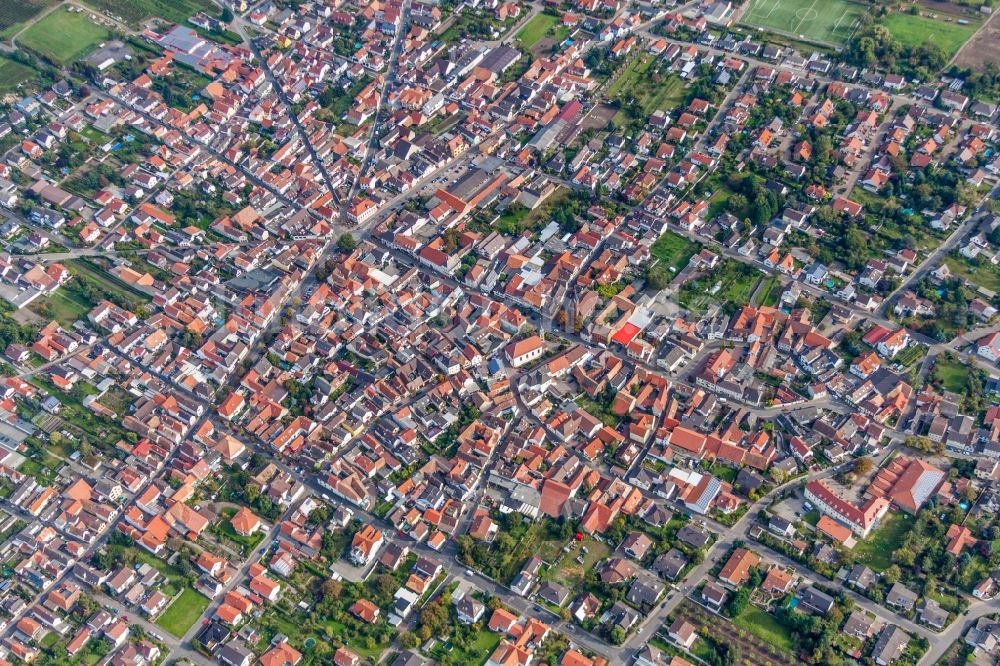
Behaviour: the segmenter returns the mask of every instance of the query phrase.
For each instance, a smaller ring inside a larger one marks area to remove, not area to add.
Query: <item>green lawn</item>
[[[735,482],[738,470],[730,466],[719,463],[711,465],[710,473],[721,480],[731,484]]]
[[[769,614],[753,605],[749,606],[733,620],[735,624],[775,647],[790,652],[794,652],[794,642],[791,634],[788,629]]]
[[[157,620],[156,623],[175,636],[182,637],[193,624],[198,620],[209,604],[209,599],[190,588],[185,588],[181,594],[162,614]]]
[[[110,34],[106,28],[91,21],[86,13],[70,12],[60,9],[52,12],[23,32],[18,39],[19,44],[33,50],[58,63],[63,64],[78,60],[100,43],[108,39]]]
[[[965,393],[966,388],[969,375],[969,368],[959,363],[938,357],[935,361],[933,376],[935,379],[941,381],[943,386],[946,390],[958,393]]]
[[[678,272],[686,266],[692,256],[697,253],[699,248],[697,244],[674,232],[667,231],[653,244],[650,250],[653,256],[660,260],[667,268],[672,267]]]
[[[752,0],[750,7],[741,20],[743,24],[798,38],[836,46],[846,43],[853,34],[860,19],[868,10],[864,4],[840,0]]]
[[[605,405],[594,400],[585,395],[582,395],[576,398],[576,403],[584,410],[592,416],[596,418],[609,427],[616,428],[621,421],[620,417],[610,411],[610,405]]]
[[[169,105],[186,113],[190,111],[198,105],[203,89],[213,81],[209,77],[186,66],[177,66],[170,77],[163,78],[158,77],[153,81],[152,89],[161,94]]]
[[[0,57],[0,91],[7,91],[15,88],[21,83],[30,79],[34,76],[34,72],[28,67],[22,64],[7,58]]]
[[[767,280],[765,284],[761,289],[757,296],[758,305],[763,306],[772,307],[776,305],[780,296],[782,290],[780,281],[777,277],[772,275]]]
[[[892,511],[883,518],[881,526],[864,539],[859,540],[853,551],[858,562],[865,564],[877,572],[881,572],[891,566],[893,553],[898,548],[907,532],[913,527],[914,518],[908,514]]]
[[[485,663],[501,641],[501,634],[485,630],[474,633],[471,639],[466,641],[464,649],[449,641],[438,642],[430,652],[431,656],[439,660],[448,659],[447,663],[463,664],[469,666]]]
[[[898,41],[905,46],[915,47],[930,42],[937,44],[945,53],[946,57],[950,59],[975,32],[980,22],[973,20],[968,24],[960,25],[954,21],[945,21],[896,11],[888,14],[881,22]]]
[[[540,13],[534,17],[518,32],[517,37],[523,47],[529,49],[546,36],[546,34],[560,22],[560,17],[545,13]]]

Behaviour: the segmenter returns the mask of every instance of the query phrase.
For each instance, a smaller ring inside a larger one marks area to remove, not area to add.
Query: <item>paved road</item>
[[[887,296],[877,311],[880,315],[884,316],[891,303],[901,293],[911,287],[937,267],[938,263],[983,222],[992,216],[988,211],[977,212],[971,215],[949,235],[947,239],[927,256],[902,282],[897,289]],[[994,189],[987,197],[992,197],[998,188]]]

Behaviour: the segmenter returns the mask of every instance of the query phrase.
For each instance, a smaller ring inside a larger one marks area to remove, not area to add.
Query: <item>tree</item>
[[[740,615],[748,607],[750,596],[750,587],[744,586],[733,596],[725,610],[725,614],[729,617],[734,618]]]
[[[392,575],[388,573],[381,573],[374,578],[374,586],[377,593],[381,596],[387,596],[391,594],[396,587],[396,582]]]
[[[646,266],[645,275],[645,279],[649,288],[658,291],[667,287],[670,282],[670,276],[659,264]]]
[[[234,18],[234,14],[229,6],[224,6],[221,15],[220,20],[224,23],[228,24],[232,22]]]
[[[337,244],[338,249],[344,252],[351,252],[356,246],[356,242],[353,236],[347,232],[338,237]]]
[[[861,457],[854,461],[853,472],[859,477],[863,477],[870,473],[874,468],[874,464],[870,457]]]
[[[893,584],[899,581],[901,576],[901,571],[899,566],[893,564],[883,572],[883,579],[886,583]]]
[[[328,579],[323,582],[322,589],[322,594],[324,601],[330,601],[338,599],[341,595],[342,591],[342,584],[340,580]]]

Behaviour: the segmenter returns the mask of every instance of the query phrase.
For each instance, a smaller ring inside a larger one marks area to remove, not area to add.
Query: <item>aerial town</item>
[[[3,0],[0,20],[0,665],[445,666],[989,666],[1000,662],[1000,17],[991,0]]]

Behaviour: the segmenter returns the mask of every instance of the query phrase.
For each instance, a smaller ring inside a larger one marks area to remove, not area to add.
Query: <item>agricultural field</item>
[[[832,46],[840,46],[846,43],[854,33],[861,17],[867,12],[866,5],[844,0],[752,0],[750,8],[743,16],[742,23],[749,26],[804,40]]]
[[[984,70],[987,64],[1000,62],[1000,21],[995,11],[993,16],[981,30],[961,48],[955,58],[954,64],[960,67],[972,69],[980,72]]]
[[[120,17],[124,22],[137,26],[150,17],[158,17],[172,23],[183,23],[191,16],[202,11],[214,16],[218,15],[218,8],[209,0],[84,0],[87,4],[113,17]]]
[[[954,16],[944,21],[940,15],[936,18],[900,12],[892,12],[880,22],[903,46],[916,47],[928,42],[934,43],[941,47],[947,58],[953,57],[978,28],[979,22],[974,20],[964,25],[958,24]]]
[[[34,18],[44,10],[56,4],[56,0],[5,0],[0,6],[0,39],[8,39],[14,35],[23,28],[26,22]]]
[[[91,21],[87,14],[83,13],[65,11],[60,9],[49,14],[23,32],[18,39],[18,43],[60,64],[67,64],[84,56],[98,44],[108,39],[110,34],[106,28]]]
[[[12,90],[25,81],[29,80],[34,76],[34,72],[28,67],[18,62],[6,58],[0,57],[0,92]]]
[[[710,635],[720,642],[736,648],[740,657],[739,663],[755,666],[763,666],[767,664],[773,666],[798,663],[794,653],[785,647],[790,639],[786,629],[780,635],[774,627],[768,625],[768,638],[759,637],[754,629],[763,632],[764,625],[758,617],[748,617],[740,626],[720,618],[689,600],[685,599],[676,609],[673,617],[686,619],[699,629],[708,629]],[[704,661],[715,663],[715,650],[705,640],[702,650],[695,649],[695,654]],[[775,636],[782,636],[783,640]]]

